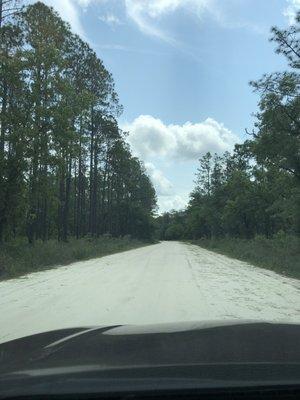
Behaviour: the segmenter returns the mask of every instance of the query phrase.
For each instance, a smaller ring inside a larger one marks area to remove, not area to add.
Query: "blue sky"
[[[249,81],[260,77],[265,73],[286,69],[285,59],[274,53],[274,45],[268,41],[271,26],[287,27],[292,22],[296,10],[300,9],[300,0],[45,0],[47,4],[52,5],[71,25],[73,30],[83,36],[95,50],[113,76],[124,111],[119,120],[121,127],[130,132],[128,139],[135,154],[143,160],[157,189],[160,211],[183,208],[192,189],[198,159],[208,150],[220,153],[232,149],[233,144],[245,140],[245,128],[252,129],[258,99],[249,86]]]

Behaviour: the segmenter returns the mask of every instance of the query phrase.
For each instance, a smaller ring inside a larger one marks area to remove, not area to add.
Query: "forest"
[[[253,130],[246,132],[248,137],[243,144],[237,144],[231,153],[227,152],[222,155],[207,153],[200,158],[195,177],[195,187],[191,194],[187,209],[183,211],[166,213],[158,218],[158,229],[160,238],[166,240],[200,240],[200,244],[247,260],[265,263],[265,259],[282,269],[291,268],[299,276],[300,243],[299,239],[300,227],[300,54],[300,11],[295,24],[286,30],[272,27],[270,40],[275,46],[275,51],[287,61],[286,71],[266,74],[259,80],[250,82],[250,87],[260,95],[259,109],[255,116],[256,121]],[[264,254],[258,254],[259,247]]]
[[[54,10],[40,2],[18,9],[20,2],[7,0],[2,2],[1,23],[1,67],[0,100],[1,114],[0,161],[0,241],[7,242],[19,237],[26,237],[31,245],[37,240],[46,241],[54,237],[61,241],[67,241],[69,237],[96,237],[107,234],[117,237],[128,235],[142,239],[150,239],[153,229],[153,215],[156,205],[155,191],[141,161],[132,155],[129,147],[126,143],[126,133],[118,127],[117,118],[122,111],[114,85],[113,77],[87,43],[72,32],[70,26],[62,20]],[[14,11],[9,17],[9,9]]]
[[[285,30],[273,27],[270,40],[279,56],[286,58],[286,71],[266,74],[249,85],[260,97],[254,128],[246,131],[247,137],[243,144],[237,144],[233,151],[222,155],[209,152],[201,157],[195,176],[195,186],[186,209],[181,211],[173,211],[157,216],[156,192],[142,162],[132,155],[125,133],[119,128],[117,120],[122,110],[111,74],[88,44],[72,31],[53,9],[40,2],[23,7],[19,0],[1,0],[0,5],[0,113],[0,276],[12,268],[17,253],[21,264],[26,253],[29,261],[22,270],[45,263],[43,254],[48,253],[48,263],[62,261],[64,250],[68,253],[65,262],[97,254],[96,244],[89,241],[99,238],[126,238],[124,247],[128,247],[128,238],[147,240],[188,240],[254,262],[260,247],[266,259],[275,258],[284,268],[300,270],[299,261],[300,199],[300,11],[294,24]],[[31,249],[37,241],[41,250],[38,256]],[[72,243],[72,254],[64,247],[63,243]],[[250,243],[251,251],[247,248],[241,255],[241,249]],[[123,247],[118,241],[118,249]]]

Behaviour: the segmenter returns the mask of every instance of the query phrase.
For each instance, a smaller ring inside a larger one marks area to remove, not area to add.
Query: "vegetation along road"
[[[139,324],[202,320],[226,320],[239,319],[300,321],[300,284],[298,280],[281,276],[271,271],[261,269],[193,245],[176,242],[161,242],[161,243],[108,256],[41,272],[33,273],[22,278],[8,280],[0,283],[0,341],[5,341],[33,333],[65,327],[119,324]]]

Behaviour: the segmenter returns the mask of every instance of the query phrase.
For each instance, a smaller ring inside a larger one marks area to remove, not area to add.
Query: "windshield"
[[[262,322],[300,324],[300,2],[296,0],[109,0],[46,0],[42,1],[2,0],[0,4],[0,113],[0,344],[31,335],[66,329],[69,336],[98,327],[137,325],[135,333],[173,331],[183,323],[199,328]],[[56,336],[53,343],[63,338]],[[280,351],[274,346],[274,355]]]

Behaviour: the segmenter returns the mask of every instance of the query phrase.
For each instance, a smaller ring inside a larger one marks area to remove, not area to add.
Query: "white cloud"
[[[156,191],[158,202],[158,208],[160,213],[172,210],[180,210],[184,209],[187,205],[189,197],[188,193],[180,194],[176,194],[174,186],[169,179],[165,177],[163,172],[157,168],[156,168],[154,164],[150,162],[146,162],[145,165],[146,170],[153,184]]]
[[[139,115],[132,123],[123,125],[123,129],[129,132],[128,140],[134,151],[143,156],[165,156],[170,150],[174,150],[176,146],[176,140],[173,134],[162,121],[149,115]]]
[[[132,149],[134,154],[138,156],[145,161],[145,166],[157,192],[158,198],[158,204],[160,212],[168,211],[172,209],[179,210],[185,208],[188,202],[189,193],[182,192],[182,182],[171,182],[164,174],[164,168],[161,170],[156,168],[155,164],[159,159],[161,165],[168,166],[166,171],[173,167],[177,169],[180,167],[177,162],[183,163],[187,161],[193,163],[208,151],[222,153],[233,148],[234,144],[242,141],[222,124],[209,117],[202,122],[196,123],[187,122],[181,125],[175,124],[164,124],[161,120],[149,115],[141,115],[129,123],[122,125],[122,129],[129,132],[127,139]],[[191,163],[185,164],[191,166]]]
[[[106,13],[108,14],[99,16],[99,20],[100,20],[105,23],[111,26],[120,25],[121,23],[120,19],[115,15],[111,13]]]
[[[287,7],[284,9],[283,14],[287,19],[289,23],[289,24],[293,24],[295,22],[295,18],[298,11],[300,11],[300,0],[287,0]]]
[[[77,0],[78,4],[81,6],[85,7],[89,6],[92,1],[93,0]]]
[[[185,8],[198,13],[206,9],[209,9],[214,0],[117,0],[124,5],[128,16],[138,27],[145,34],[159,38],[173,45],[177,45],[177,41],[165,32],[155,24],[155,20],[163,16],[171,13],[180,8]],[[80,19],[80,8],[85,9],[93,3],[108,4],[109,0],[44,0],[46,4],[53,6],[60,14],[62,18],[69,22],[76,33],[83,35],[84,31]],[[111,25],[116,25],[121,23],[120,19],[112,13],[100,16],[101,20]]]
[[[181,210],[187,207],[189,198],[189,194],[185,193],[181,194],[175,193],[175,189],[173,184],[171,183],[169,179],[165,177],[163,172],[157,168],[156,168],[154,164],[150,162],[146,162],[145,165],[146,170],[153,184],[156,191],[157,196],[159,213],[161,213],[172,210]]]
[[[209,117],[205,121],[194,124],[190,122],[180,125],[173,124],[167,125],[160,120],[148,115],[139,115],[132,123],[123,125],[123,129],[129,132],[128,141],[135,152],[143,158],[146,159],[153,156],[176,160],[196,160],[202,155],[208,151],[222,153],[233,148],[234,144],[241,140],[222,124]]]
[[[181,8],[185,8],[191,11],[196,11],[199,16],[203,11],[208,10],[213,11],[215,7],[213,7],[215,0],[125,0],[125,4],[128,12],[134,19],[136,15],[143,15],[155,19],[174,12]]]
[[[114,6],[120,4],[125,7],[126,13],[130,20],[132,20],[143,33],[160,39],[174,46],[183,46],[180,42],[162,28],[161,19],[181,9],[196,15],[201,19],[205,12],[209,13],[219,24],[225,28],[245,28],[261,33],[261,28],[254,25],[248,22],[243,22],[229,19],[225,16],[221,6],[223,3],[219,0],[44,0],[46,4],[54,7],[59,13],[63,19],[69,22],[74,32],[84,37],[84,29],[80,17],[80,13],[92,4],[105,5],[106,9],[115,10]],[[120,18],[111,11],[100,16],[100,20],[112,26],[121,24]],[[291,20],[295,14],[295,10],[299,7],[299,0],[288,0],[289,4],[285,11],[285,15]],[[35,0],[26,0],[32,2]]]
[[[156,190],[157,195],[160,196],[168,196],[172,194],[173,185],[172,184],[163,174],[160,170],[155,167],[152,163],[146,161],[145,166],[147,172],[150,177],[153,184]]]
[[[181,8],[186,8],[193,12],[197,12],[198,15],[205,10],[209,10],[214,0],[124,0],[126,8],[127,14],[137,25],[142,32],[148,35],[156,37],[165,41],[172,45],[176,45],[177,41],[155,24],[158,19]]]
[[[153,184],[156,191],[157,197],[157,201],[159,213],[161,213],[172,210],[180,210],[185,209],[187,205],[189,200],[189,193],[175,193],[175,189],[173,184],[165,177],[163,172],[155,167],[154,163],[146,162],[145,164],[146,170]]]
[[[184,195],[176,194],[178,195],[162,196],[158,197],[158,204],[160,213],[173,210],[182,210],[186,208],[188,201],[188,195],[182,194]]]
[[[125,3],[127,14],[136,24],[143,33],[163,40],[173,45],[177,45],[180,43],[167,32],[157,25],[162,18],[179,10],[183,10],[197,16],[200,20],[206,12],[211,15],[218,24],[225,28],[234,29],[248,29],[256,33],[265,33],[265,29],[248,21],[234,19],[224,13],[224,2],[221,0],[123,0]],[[300,0],[292,0],[291,1],[297,2]]]

